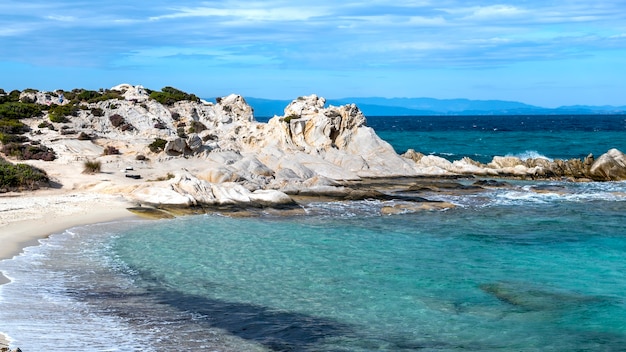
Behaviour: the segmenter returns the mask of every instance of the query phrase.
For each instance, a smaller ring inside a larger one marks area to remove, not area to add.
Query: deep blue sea
[[[13,281],[0,287],[0,328],[24,351],[494,351],[625,351],[626,341],[626,182],[590,183],[510,181],[515,187],[474,194],[435,197],[458,205],[454,209],[382,216],[381,208],[394,201],[313,203],[306,206],[306,215],[239,218],[210,214],[155,221],[128,221],[77,227],[43,240],[40,246],[27,248],[22,255],[0,262],[0,270]],[[583,157],[590,153],[598,156],[610,148],[626,149],[626,116],[414,117],[368,118],[368,123],[400,153],[409,148],[457,160],[465,156],[488,162],[493,155],[542,155],[549,158]]]

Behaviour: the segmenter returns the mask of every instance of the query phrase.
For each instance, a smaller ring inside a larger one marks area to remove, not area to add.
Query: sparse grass
[[[156,179],[150,181],[160,182],[158,181],[166,181],[171,179],[175,177],[175,175],[171,173],[167,173],[165,176],[161,176],[156,178]]]
[[[90,174],[100,173],[101,169],[101,161],[89,160],[87,161],[86,162],[85,160],[83,173]]]

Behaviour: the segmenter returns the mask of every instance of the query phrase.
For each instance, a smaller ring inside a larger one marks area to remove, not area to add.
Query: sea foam
[[[537,159],[544,159],[549,161],[553,161],[554,160],[534,150],[528,150],[521,153],[513,154],[507,154],[506,157],[516,157],[520,159],[520,160]]]

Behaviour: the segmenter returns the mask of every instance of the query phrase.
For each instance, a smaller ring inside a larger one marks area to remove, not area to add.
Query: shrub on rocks
[[[56,105],[50,108],[49,113],[49,118],[51,122],[60,123],[64,123],[69,121],[68,116],[78,116],[78,112],[79,108],[76,106],[69,104],[65,105]]]
[[[172,105],[179,101],[187,101],[198,102],[201,100],[193,94],[189,94],[170,86],[167,86],[163,88],[162,87],[161,92],[153,91],[150,94],[150,98],[155,100],[164,105]]]
[[[53,150],[44,146],[38,145],[32,145],[13,142],[11,143],[3,144],[2,151],[4,154],[9,156],[14,157],[20,160],[36,160],[51,161],[57,158]]]
[[[125,123],[125,121],[123,117],[121,115],[117,114],[114,114],[108,117],[111,123],[114,127],[118,127]]]
[[[103,151],[103,155],[119,155],[120,153],[120,152],[116,147],[112,146],[106,146]]]
[[[149,148],[152,152],[157,153],[161,152],[164,150],[167,143],[167,141],[163,139],[159,138],[156,138],[152,143],[148,145]]]
[[[135,128],[130,124],[125,121],[125,120],[121,115],[117,114],[114,114],[108,117],[111,123],[114,127],[118,128],[123,131],[132,130]]]
[[[92,115],[98,117],[104,116],[104,112],[103,109],[99,108],[92,108],[91,111]]]

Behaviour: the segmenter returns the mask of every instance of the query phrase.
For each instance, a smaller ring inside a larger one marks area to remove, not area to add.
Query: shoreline
[[[55,191],[41,191],[4,194],[0,195],[0,246],[0,260],[7,260],[22,253],[26,247],[39,245],[39,240],[73,227],[139,217],[126,209],[132,207],[132,204],[121,197],[96,193],[73,193],[59,190]],[[9,348],[9,338],[0,330],[0,348]],[[0,285],[9,283],[10,279],[0,273]]]
[[[128,210],[133,205],[119,196],[108,195],[92,192],[42,191],[25,193],[16,193],[0,195],[0,244],[0,260],[10,259],[19,254],[27,247],[37,245],[39,240],[73,227],[136,217],[137,216]],[[9,282],[0,272],[0,285]]]

